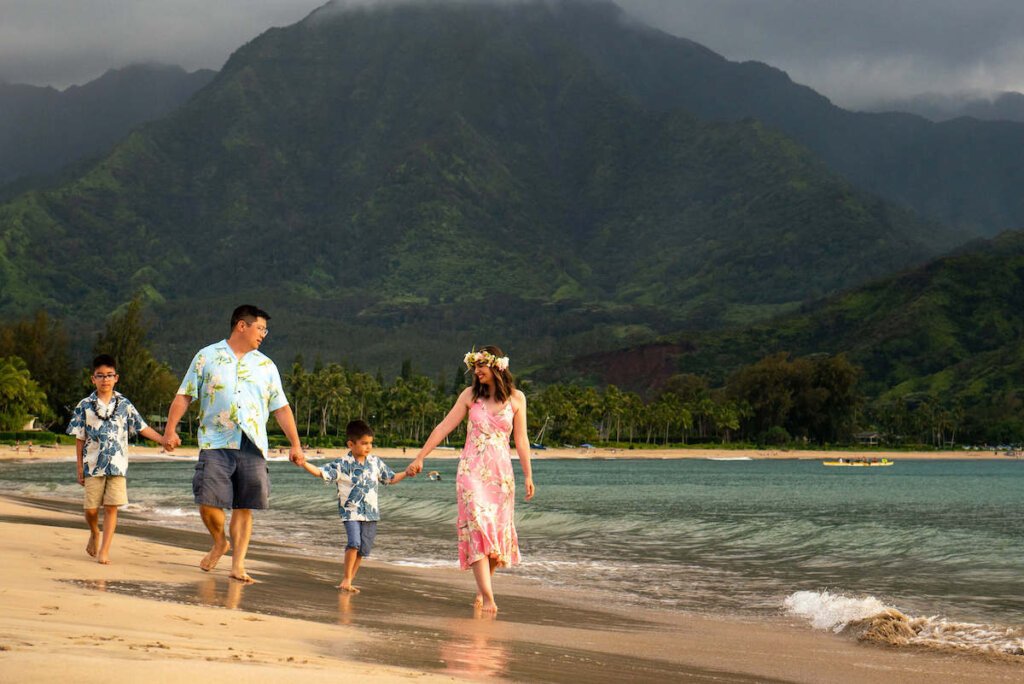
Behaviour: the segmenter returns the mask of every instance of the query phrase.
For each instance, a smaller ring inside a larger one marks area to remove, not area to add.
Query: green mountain
[[[827,298],[767,322],[727,331],[677,335],[651,347],[638,347],[576,361],[575,371],[593,375],[606,368],[603,380],[621,380],[629,370],[649,384],[679,373],[706,374],[718,383],[737,368],[784,349],[796,356],[845,353],[852,362],[863,368],[862,388],[871,397],[897,396],[923,392],[942,398],[944,403],[960,401],[969,406],[984,405],[1009,393],[1024,399],[1020,378],[1024,375],[1024,325],[1019,314],[1024,308],[1024,232],[1007,232],[992,240],[979,240],[950,255],[918,267]]]
[[[152,304],[159,351],[180,366],[195,347],[225,329],[228,311],[243,300],[258,303],[274,315],[268,350],[280,358],[299,352],[395,369],[403,357],[413,357],[428,370],[451,368],[452,350],[497,341],[519,356],[519,369],[570,357],[582,350],[611,349],[687,326],[704,327],[762,317],[924,260],[958,241],[957,235],[858,190],[786,136],[755,121],[704,121],[680,109],[648,106],[593,54],[595,43],[608,38],[608,50],[644,49],[667,36],[625,23],[614,4],[570,2],[402,5],[353,10],[330,4],[294,26],[269,31],[238,50],[211,83],[171,116],[136,130],[87,171],[52,190],[31,192],[0,206],[0,316],[22,315],[41,305],[91,334],[107,314],[142,290]],[[662,64],[652,64],[649,79],[658,79]]]
[[[840,108],[810,88],[792,82],[785,72],[759,62],[734,63],[698,44],[636,25],[620,31],[594,12],[582,17],[578,27],[581,48],[600,70],[650,108],[666,111],[681,107],[701,117],[725,121],[756,119],[787,133],[831,167],[859,187],[940,222],[983,237],[1024,227],[1024,124],[1010,121],[984,121],[962,118],[937,124],[912,114],[851,112]]]
[[[22,178],[49,174],[70,163],[107,150],[126,135],[134,127],[146,121],[158,119],[178,108],[196,91],[212,79],[215,72],[206,69],[188,73],[179,67],[156,64],[137,64],[120,69],[111,70],[91,82],[59,91],[50,87],[0,83],[0,185]]]

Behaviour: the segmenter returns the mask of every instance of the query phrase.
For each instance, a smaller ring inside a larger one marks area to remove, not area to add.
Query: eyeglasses
[[[250,327],[255,327],[260,333],[264,337],[269,334],[269,329],[265,326],[260,326],[250,323],[246,323]]]
[[[107,374],[96,374],[92,376],[95,379],[100,381],[107,380],[111,380],[117,378],[119,374],[113,373]]]

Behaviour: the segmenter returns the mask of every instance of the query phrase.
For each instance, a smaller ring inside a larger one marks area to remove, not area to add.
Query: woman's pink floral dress
[[[493,555],[501,566],[508,566],[518,563],[520,559],[517,536],[513,521],[515,484],[510,455],[509,439],[513,423],[513,410],[510,401],[496,414],[491,414],[479,399],[470,409],[466,444],[461,456],[456,479],[456,488],[458,503],[458,532],[460,567],[467,570],[474,562]]]

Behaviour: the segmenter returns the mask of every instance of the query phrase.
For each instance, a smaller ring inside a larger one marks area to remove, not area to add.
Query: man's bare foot
[[[360,593],[360,589],[356,588],[349,583],[343,581],[337,588],[343,591],[351,593],[356,594]]]
[[[98,534],[94,533],[91,533],[90,538],[87,544],[86,549],[87,554],[95,558],[97,554]]]
[[[199,563],[199,567],[204,571],[210,571],[216,566],[220,559],[230,548],[230,544],[226,539],[220,544],[215,544]]]
[[[246,573],[243,571],[237,574],[233,573],[229,575],[230,579],[235,580],[244,584],[252,584],[256,582],[253,578]]]

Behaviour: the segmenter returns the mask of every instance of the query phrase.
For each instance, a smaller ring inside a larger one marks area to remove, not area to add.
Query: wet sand
[[[247,677],[253,681],[315,682],[355,675],[372,682],[405,679],[496,678],[543,682],[698,681],[733,682],[1018,682],[1024,674],[1021,663],[911,649],[891,649],[860,643],[848,636],[819,632],[787,620],[736,620],[591,602],[586,594],[545,589],[535,582],[498,575],[496,583],[500,612],[496,620],[476,616],[471,605],[474,591],[471,575],[454,570],[397,567],[367,559],[357,578],[361,595],[341,594],[334,588],[341,576],[339,564],[296,555],[286,546],[260,543],[258,523],[247,569],[261,582],[246,587],[227,578],[228,560],[209,574],[195,567],[208,541],[204,533],[169,530],[123,514],[112,551],[113,566],[101,566],[83,552],[88,535],[79,512],[67,502],[0,498],[0,529],[4,541],[5,579],[0,599],[0,679],[16,681],[116,681],[151,677],[158,666],[162,681]]]

